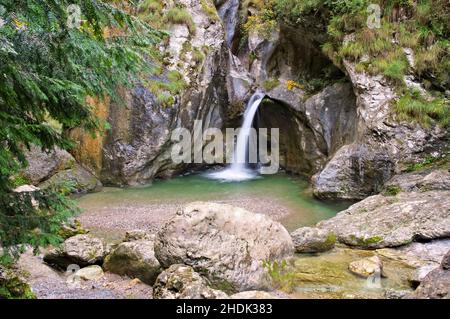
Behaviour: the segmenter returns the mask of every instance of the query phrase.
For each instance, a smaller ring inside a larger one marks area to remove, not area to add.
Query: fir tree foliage
[[[93,116],[93,106],[87,102],[87,97],[92,96],[102,99],[109,96],[115,99],[117,86],[130,86],[150,69],[151,64],[147,63],[156,50],[154,45],[160,42],[162,34],[111,1],[83,0],[0,0],[0,17],[2,22],[0,26],[0,245],[4,248],[19,244],[30,243],[36,247],[54,242],[58,239],[53,235],[61,221],[76,211],[60,190],[50,190],[34,193],[39,203],[39,208],[34,207],[26,195],[18,195],[11,192],[13,185],[11,177],[27,163],[23,152],[33,144],[49,150],[56,146],[67,149],[73,144],[63,132],[74,127],[83,127],[94,134],[105,125]],[[73,17],[68,5],[77,5],[81,14],[79,24],[74,27],[70,22]],[[56,128],[48,122],[58,122],[61,129]]]

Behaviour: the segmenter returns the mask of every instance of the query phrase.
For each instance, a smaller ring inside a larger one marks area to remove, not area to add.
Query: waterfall
[[[249,169],[246,161],[249,148],[249,139],[253,121],[259,106],[266,94],[256,92],[250,99],[245,110],[243,123],[238,135],[237,142],[233,154],[233,160],[230,166],[221,171],[209,174],[208,177],[227,181],[241,181],[255,178],[256,174],[253,170]]]

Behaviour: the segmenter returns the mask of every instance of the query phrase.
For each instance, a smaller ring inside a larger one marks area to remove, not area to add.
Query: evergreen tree
[[[115,97],[117,85],[125,86],[130,85],[149,69],[148,61],[154,52],[155,44],[160,41],[161,34],[131,14],[116,6],[113,1],[79,0],[0,0],[0,78],[0,246],[7,248],[18,244],[31,243],[36,247],[57,241],[55,234],[61,222],[75,211],[58,190],[47,190],[38,194],[39,208],[33,207],[30,196],[16,195],[10,191],[13,187],[11,176],[27,163],[23,152],[33,144],[48,150],[56,146],[68,149],[73,144],[64,134],[65,130],[74,127],[82,127],[94,133],[103,125],[92,115],[93,106],[87,103],[87,96],[94,96],[101,99],[107,96]],[[60,123],[59,129],[48,122]]]

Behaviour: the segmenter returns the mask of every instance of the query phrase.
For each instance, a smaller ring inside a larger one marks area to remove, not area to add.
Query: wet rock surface
[[[349,270],[353,273],[360,276],[367,278],[373,275],[377,275],[381,276],[382,272],[382,263],[379,257],[377,256],[372,256],[374,257],[370,257],[352,262],[349,265]]]

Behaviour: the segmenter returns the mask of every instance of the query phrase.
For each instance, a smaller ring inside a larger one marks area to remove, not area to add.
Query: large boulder
[[[296,252],[299,253],[308,253],[323,252],[331,249],[334,247],[336,240],[336,236],[332,232],[322,229],[310,227],[303,227],[298,229],[291,233],[291,236],[293,240]]]
[[[120,243],[105,259],[104,266],[105,270],[121,275],[126,275],[132,278],[138,278],[142,281],[148,284],[153,285],[157,276],[162,270],[160,264],[154,254],[154,245],[153,241],[142,239]]]
[[[45,262],[55,267],[65,270],[70,265],[74,264],[82,267],[97,264],[102,264],[104,258],[107,253],[107,248],[105,243],[100,239],[89,235],[81,234],[69,238],[65,240],[61,247],[48,251],[44,256],[44,262]]]
[[[51,150],[45,151],[36,146],[32,146],[25,154],[26,159],[28,163],[27,167],[22,170],[21,173],[29,182],[35,185],[49,178],[59,171],[71,168],[75,163],[74,158],[67,151],[57,148]]]
[[[450,299],[450,271],[449,267],[450,261],[450,251],[444,256],[440,266],[429,273],[422,281],[415,291],[409,297],[413,298],[428,299]]]
[[[174,264],[185,264],[191,266],[197,271],[205,275],[217,287],[240,291],[254,289],[259,289],[268,285],[266,271],[263,266],[263,261],[274,261],[289,257],[294,251],[292,239],[286,229],[280,224],[263,215],[253,213],[237,207],[221,204],[202,202],[196,202],[187,205],[178,211],[175,217],[168,221],[156,236],[155,249],[155,255],[164,268]]]
[[[418,240],[427,240],[450,237],[450,191],[431,191],[423,192],[400,193],[396,196],[375,195],[353,205],[332,218],[319,223],[317,227],[334,232],[340,242],[350,245],[366,248],[378,248],[399,246]]]
[[[158,299],[224,299],[228,298],[227,294],[221,291],[210,288],[206,279],[196,272],[189,266],[176,264],[171,266],[159,275],[153,287],[153,298]]]
[[[100,191],[102,187],[102,183],[95,176],[80,165],[76,163],[72,168],[58,172],[50,178],[39,185],[39,187],[44,188],[44,189],[53,185],[59,185],[70,184],[71,187],[74,187],[73,192],[79,193],[83,193]]]
[[[407,297],[413,298],[426,299],[450,299],[450,271],[437,268],[429,273],[423,280],[414,293]]]
[[[379,149],[368,145],[354,144],[344,146],[337,151],[333,158],[320,173],[316,174],[313,178],[313,192],[316,197],[327,199],[341,199],[358,200],[379,192],[387,181],[391,178],[394,172],[394,163],[386,153],[385,149]]]

